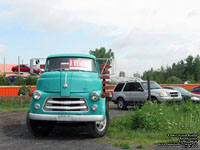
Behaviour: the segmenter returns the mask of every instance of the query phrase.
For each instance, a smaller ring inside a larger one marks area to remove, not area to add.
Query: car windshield
[[[185,89],[181,87],[173,87],[173,89],[178,91],[182,93],[183,94],[189,93],[190,92]]]
[[[53,71],[65,71],[63,70],[68,71],[66,70],[71,71],[82,71],[93,72],[97,72],[97,70],[93,59],[87,58],[80,58],[64,57],[61,57],[57,58],[49,58],[46,63],[46,67],[45,70],[46,72]]]
[[[150,85],[151,89],[161,89],[161,86],[155,82],[152,82],[151,80]],[[145,90],[148,90],[148,82],[141,82],[142,85]]]

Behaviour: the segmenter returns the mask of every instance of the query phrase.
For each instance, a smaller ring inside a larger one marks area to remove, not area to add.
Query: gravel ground
[[[28,112],[24,111],[19,111],[21,112],[1,113],[0,116],[0,150],[31,150],[35,149],[42,150],[55,150],[53,149],[60,150],[83,150],[81,149],[88,150],[115,150],[120,148],[116,147],[106,144],[101,144],[95,141],[98,139],[93,139],[88,137],[88,135],[86,131],[86,127],[80,127],[76,128],[72,127],[66,127],[60,126],[55,128],[51,135],[47,138],[45,138],[41,139],[32,137],[27,130],[25,123],[26,113]],[[116,105],[111,104],[110,107],[110,116],[112,117],[128,113],[128,111],[119,111],[116,107]],[[146,148],[144,149],[153,150],[179,150],[184,149],[179,146],[175,147],[175,146],[171,147],[157,146],[156,147],[152,147]],[[134,147],[130,148],[133,150],[137,150],[138,149]]]

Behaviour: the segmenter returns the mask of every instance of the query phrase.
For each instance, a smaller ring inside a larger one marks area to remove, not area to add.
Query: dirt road
[[[74,127],[64,127],[60,126],[55,128],[52,134],[47,138],[41,139],[32,137],[27,130],[25,123],[26,113],[28,112],[24,111],[20,111],[22,112],[2,113],[0,115],[0,150],[112,150],[121,149],[107,144],[101,144],[95,141],[98,139],[93,139],[88,137],[87,131],[86,127],[72,128]],[[110,116],[112,117],[128,113],[128,111],[119,111],[116,107],[115,105],[111,105],[110,108]],[[179,147],[163,147],[155,146],[157,147],[146,148],[144,149],[153,150],[179,150],[183,148]],[[130,148],[133,150],[137,150],[138,149],[134,147]]]

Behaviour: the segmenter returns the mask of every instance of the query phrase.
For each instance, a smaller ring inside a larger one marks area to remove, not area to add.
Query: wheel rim
[[[105,116],[104,120],[100,121],[96,121],[96,126],[97,130],[101,132],[102,131],[106,128],[107,122],[107,120]]]
[[[123,108],[123,104],[124,105],[122,101],[120,100],[118,103],[119,108]]]

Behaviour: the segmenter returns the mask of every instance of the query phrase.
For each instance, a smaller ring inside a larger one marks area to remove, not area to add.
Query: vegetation
[[[22,86],[18,92],[18,95],[22,95],[27,96],[31,93],[31,91],[28,87],[24,86]]]
[[[24,85],[36,85],[38,77],[37,79],[37,77],[33,77],[29,76],[25,78],[26,77],[17,76],[15,81],[12,83],[6,78],[2,76],[0,76],[0,86],[9,85],[15,85],[19,86]]]
[[[108,139],[101,142],[111,143],[111,144],[115,145],[116,141],[117,143],[124,142],[128,145],[133,145],[139,147],[156,144],[160,142],[178,142],[178,138],[172,137],[168,137],[167,134],[196,134],[200,135],[200,121],[199,117],[200,113],[200,104],[193,103],[191,102],[184,102],[179,105],[173,104],[174,105],[160,104],[153,104],[149,103],[145,104],[142,108],[128,114],[111,119],[108,134],[107,133]]]
[[[6,112],[15,111],[28,110],[29,108],[30,102],[30,98],[17,98],[19,99],[5,100],[0,100],[0,112]]]
[[[110,48],[107,52],[106,49],[103,47],[99,48],[100,49],[96,48],[95,50],[91,50],[90,49],[89,54],[93,55],[97,58],[113,58],[114,60],[114,51],[113,53],[111,49]],[[106,61],[100,60],[99,59],[99,64],[104,64],[105,62]]]
[[[120,71],[119,76],[120,77],[125,77],[125,72],[124,71]]]
[[[165,69],[162,65],[160,69],[156,70],[152,69],[144,72],[142,78],[146,80],[148,75],[149,75],[150,79],[158,82],[159,83],[171,83],[175,82],[182,83],[185,81],[190,81],[193,83],[199,83],[200,81],[200,56],[198,55],[195,57],[194,57],[190,55],[184,60],[182,60],[177,63],[173,63],[172,66],[167,66]],[[172,78],[173,75],[173,80],[169,78]]]
[[[1,76],[0,77],[0,85],[10,85],[11,84],[5,77]]]

